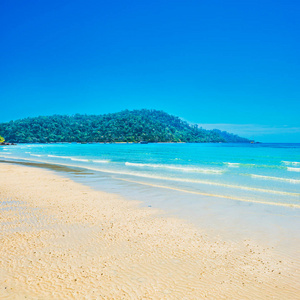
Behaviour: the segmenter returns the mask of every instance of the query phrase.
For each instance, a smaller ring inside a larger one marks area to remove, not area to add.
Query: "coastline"
[[[165,216],[161,211],[140,207],[137,202],[127,201],[116,195],[97,191],[47,170],[1,163],[0,186],[1,212],[0,280],[1,284],[0,297],[4,299],[27,297],[31,298],[63,299],[67,298],[130,299],[201,299],[206,297],[212,299],[244,299],[248,298],[297,299],[300,288],[299,276],[290,259],[278,257],[273,251],[247,241],[239,243],[209,240],[205,234],[183,220]]]

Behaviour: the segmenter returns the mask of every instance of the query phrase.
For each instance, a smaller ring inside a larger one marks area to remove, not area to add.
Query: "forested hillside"
[[[229,133],[226,131],[222,131],[218,129],[213,129],[214,132],[218,134],[222,137],[228,142],[233,143],[249,143],[250,141],[250,140],[239,136],[235,134]]]
[[[21,143],[38,143],[61,142],[138,142],[142,141],[153,142],[194,142],[198,143],[207,142],[231,142],[230,135],[225,135],[218,131],[212,130],[207,130],[200,128],[196,125],[191,125],[177,117],[168,114],[162,111],[142,109],[131,111],[127,110],[115,113],[100,115],[82,115],[78,114],[71,116],[62,115],[44,116],[23,119],[0,124],[0,133],[8,142]],[[248,140],[234,136],[234,142],[250,142]]]

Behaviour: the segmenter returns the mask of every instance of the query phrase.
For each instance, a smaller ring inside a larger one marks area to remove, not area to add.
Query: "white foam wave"
[[[43,155],[34,154],[30,154],[31,156],[42,157]]]
[[[75,160],[79,160],[77,158],[70,156],[62,156],[52,155],[48,155],[48,157],[57,158],[64,159]]]
[[[74,157],[70,158],[72,161],[78,161],[87,162],[90,160],[86,159],[72,158]]]
[[[300,162],[295,162],[297,161],[293,162],[295,161],[283,161],[281,162],[287,165],[291,165],[298,166],[299,165],[300,167]]]
[[[300,172],[300,168],[298,168],[288,167],[287,170],[290,171],[296,172]]]
[[[272,180],[283,181],[292,183],[296,183],[299,184],[300,182],[300,180],[287,178],[276,177],[270,176],[258,175],[254,174],[250,174],[251,176],[251,177],[255,178],[259,178],[268,180]]]
[[[47,156],[49,157],[58,158],[71,159],[71,157],[65,156],[49,155]]]
[[[62,156],[52,155],[48,155],[48,157],[56,158],[67,159],[74,161],[90,162],[101,163],[107,163],[111,161],[108,160],[100,160],[94,159],[96,160],[88,159],[83,159],[70,156]]]
[[[162,168],[166,169],[177,170],[187,172],[195,172],[204,173],[221,174],[224,172],[223,170],[213,169],[198,168],[179,166],[170,165],[158,164],[152,164],[134,163],[127,162],[124,164],[128,166],[141,167]]]
[[[26,152],[24,153],[30,154],[32,152]]]
[[[240,163],[236,163],[226,162],[224,164],[228,165],[230,167],[239,167],[240,165]]]
[[[109,160],[92,160],[93,162],[98,163],[108,163],[111,161]]]
[[[69,159],[75,161],[91,162],[100,163],[107,163],[111,162],[109,160],[101,159],[91,159],[79,158],[71,156],[63,156],[59,155],[61,156],[55,155],[48,155],[48,157],[53,157],[58,158]]]

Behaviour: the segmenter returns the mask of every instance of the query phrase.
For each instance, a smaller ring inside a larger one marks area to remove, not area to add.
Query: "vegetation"
[[[251,142],[251,141],[247,139],[231,133],[225,132],[227,131],[222,131],[217,129],[213,129],[214,132],[218,134],[226,140],[226,142],[235,143],[247,143]]]
[[[0,138],[0,143],[3,143],[5,140],[1,135]]]
[[[48,116],[43,116],[18,120],[0,124],[0,133],[5,137],[7,141],[17,143],[38,143],[61,142],[138,142],[142,141],[153,142],[189,142],[193,143],[212,142],[228,142],[232,136],[215,130],[207,130],[200,128],[196,125],[191,125],[177,117],[168,114],[162,111],[142,109],[131,111],[127,110],[116,113],[100,115],[83,115],[77,114],[73,116],[60,115]],[[250,142],[247,140],[234,136],[234,142]]]

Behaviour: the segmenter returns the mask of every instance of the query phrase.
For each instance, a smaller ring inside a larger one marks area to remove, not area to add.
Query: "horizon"
[[[293,1],[254,1],[250,3],[213,1],[209,3],[171,1],[164,1],[148,3],[115,1],[109,3],[91,0],[87,5],[83,0],[47,1],[41,3],[17,1],[13,3],[7,2],[1,5],[2,46],[0,50],[2,70],[0,74],[1,123],[24,118],[45,115],[102,114],[142,108],[161,110],[207,129],[218,128],[259,142],[300,142],[300,85],[300,44],[298,36],[300,28],[300,4]]]

